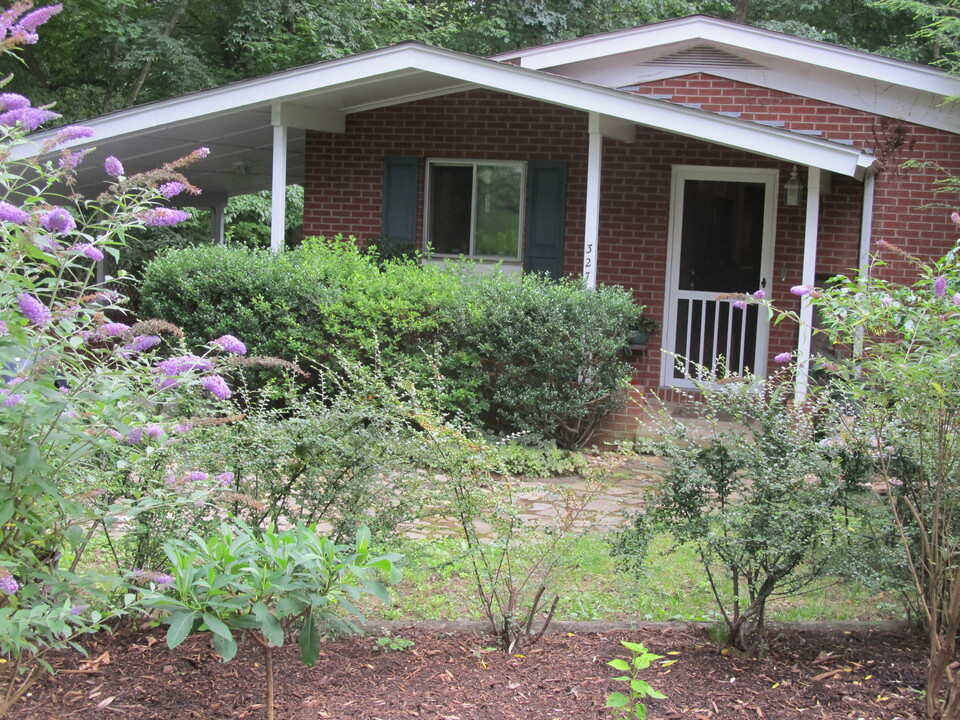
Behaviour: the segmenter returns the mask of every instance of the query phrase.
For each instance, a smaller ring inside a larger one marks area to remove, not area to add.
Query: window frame
[[[464,257],[475,260],[514,263],[522,263],[525,240],[527,177],[527,165],[526,161],[441,158],[427,158],[425,167],[423,248],[431,247],[431,229],[432,171],[433,166],[450,166],[471,167],[473,176],[471,207],[469,254],[444,253],[431,250],[429,257],[446,258]],[[517,243],[517,255],[511,256],[479,255],[475,253],[478,191],[477,174],[479,166],[493,166],[517,168],[520,172],[520,183]]]

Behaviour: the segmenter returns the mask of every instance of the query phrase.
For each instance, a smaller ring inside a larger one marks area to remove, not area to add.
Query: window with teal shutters
[[[524,271],[546,273],[555,280],[562,276],[567,172],[566,163],[557,161],[531,161],[528,165],[528,203],[527,240],[524,261]]]
[[[388,252],[395,252],[414,249],[417,244],[417,212],[420,166],[420,158],[416,157],[386,156],[384,162],[381,225],[381,247]]]

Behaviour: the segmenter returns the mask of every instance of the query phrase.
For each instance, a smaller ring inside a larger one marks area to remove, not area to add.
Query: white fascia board
[[[674,133],[688,136],[799,164],[812,165],[848,176],[859,177],[862,173],[862,153],[857,149],[791,133],[781,130],[625,93],[607,88],[588,85],[561,77],[528,72],[513,66],[467,59],[456,70],[456,77],[481,86],[582,111],[593,112]],[[427,71],[445,75],[452,70],[446,57],[423,55],[416,65]]]
[[[429,50],[425,47],[401,45],[314,65],[190,94],[113,113],[83,123],[95,130],[95,139],[64,144],[58,147],[89,145],[99,140],[146,131],[253,107],[271,108],[274,103],[302,99],[324,88],[348,83],[357,84],[387,75],[400,78],[417,70],[401,60],[413,49]],[[21,158],[35,155],[44,141],[57,135],[55,130],[32,135],[25,144],[15,149],[14,158]]]
[[[747,50],[811,65],[822,67],[927,91],[943,97],[950,97],[960,94],[960,81],[941,71],[859,51],[706,17],[693,17],[534,49],[511,56],[497,56],[501,59],[519,58],[521,67],[541,70],[648,48],[693,40],[709,41],[724,46],[732,51]]]
[[[850,176],[860,175],[861,153],[856,149],[789,133],[784,131],[624,93],[620,91],[450,51],[420,45],[406,44],[193,94],[113,114],[88,122],[99,140],[138,133],[257,106],[270,107],[276,103],[302,100],[323,89],[346,84],[356,85],[417,72],[426,72],[498,91],[622,120],[749,151]],[[17,157],[35,154],[44,140],[56,134],[56,130],[32,136],[31,142],[14,149]]]

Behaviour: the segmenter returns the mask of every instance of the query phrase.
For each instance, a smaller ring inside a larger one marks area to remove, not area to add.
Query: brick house
[[[721,354],[734,367],[765,373],[777,353],[796,350],[803,367],[811,354],[809,334],[786,325],[771,327],[754,307],[739,311],[717,294],[764,289],[780,306],[800,308],[789,287],[814,283],[862,264],[881,241],[930,257],[953,247],[957,231],[944,208],[932,208],[937,169],[902,167],[904,161],[932,162],[960,174],[960,109],[945,100],[960,94],[960,81],[934,69],[702,16],[696,16],[484,58],[407,43],[106,115],[93,121],[99,154],[120,156],[130,172],[147,168],[204,144],[213,152],[190,173],[214,212],[214,232],[222,232],[222,209],[229,195],[274,188],[273,247],[283,243],[283,185],[301,182],[305,189],[305,235],[353,235],[362,243],[431,247],[434,258],[467,256],[511,270],[545,272],[627,287],[663,326],[646,351],[634,355],[636,388],[654,388],[667,400],[686,385],[666,349],[708,364]],[[104,181],[97,162],[81,166],[81,191]],[[622,417],[611,419],[609,430],[625,430]],[[894,257],[890,272],[906,272]]]

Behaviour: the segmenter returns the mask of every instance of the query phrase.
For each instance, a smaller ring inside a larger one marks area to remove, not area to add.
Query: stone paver
[[[643,505],[645,491],[657,481],[664,466],[663,460],[655,457],[630,458],[611,471],[611,478],[601,488],[591,484],[579,476],[544,480],[531,479],[519,481],[514,497],[520,508],[520,516],[525,525],[536,527],[557,527],[572,509],[582,508],[573,523],[574,531],[607,530],[625,524],[625,514],[638,511]],[[407,524],[402,531],[407,537],[420,538],[454,535],[459,534],[459,527],[455,519],[438,516]],[[493,530],[488,523],[478,523],[477,532],[482,537],[489,537]]]

